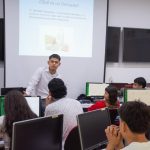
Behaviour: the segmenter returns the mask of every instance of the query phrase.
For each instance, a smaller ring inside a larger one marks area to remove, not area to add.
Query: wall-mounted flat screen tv
[[[106,51],[106,61],[109,62],[118,62],[119,56],[119,50],[120,34],[120,27],[115,27],[109,26],[107,29],[107,36]]]
[[[0,61],[4,61],[4,19],[2,18],[0,18]]]
[[[126,62],[150,62],[150,29],[133,28],[123,28],[123,37],[124,41],[123,52],[123,61]]]

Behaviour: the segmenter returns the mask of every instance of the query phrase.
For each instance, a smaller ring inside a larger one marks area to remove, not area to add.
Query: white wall
[[[4,87],[4,63],[2,62],[0,62],[0,88]],[[0,0],[0,18],[3,18],[3,0]],[[0,92],[0,94],[1,94],[1,93]]]
[[[148,28],[150,29],[150,5],[150,1],[148,0],[109,0],[109,5],[108,24],[109,26],[128,27]],[[135,77],[142,76],[146,78],[147,82],[150,82],[150,63],[124,63],[120,62],[118,63],[108,63],[106,66],[106,76],[105,81],[108,82],[110,81],[115,82],[127,82],[131,83]]]

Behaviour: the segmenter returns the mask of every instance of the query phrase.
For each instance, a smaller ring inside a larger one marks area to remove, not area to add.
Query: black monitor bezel
[[[13,123],[13,127],[12,138],[12,143],[11,147],[12,145],[12,150],[16,150],[15,147],[16,142],[17,144],[16,138],[16,134],[15,133],[16,129],[18,126],[26,124],[26,126],[29,122],[29,124],[33,122],[35,123],[36,122],[40,121],[41,119],[46,120],[55,119],[59,119],[60,123],[61,123],[60,128],[61,133],[60,140],[61,141],[60,144],[59,150],[63,149],[62,148],[62,141],[63,127],[63,114],[58,114],[60,115],[56,115],[45,117],[41,117],[27,120],[16,122]],[[27,140],[26,138],[25,140]]]
[[[101,112],[105,112],[107,115],[108,123],[109,121],[108,125],[111,125],[111,122],[110,117],[107,110],[105,109],[101,110],[95,110],[90,112],[86,112],[83,114],[79,114],[77,117],[77,121],[79,132],[80,141],[81,145],[81,149],[84,150],[94,150],[96,148],[100,148],[98,147],[105,145],[103,144],[107,144],[108,140],[107,139],[104,141],[100,142],[100,139],[97,144],[96,142],[96,144],[91,146],[87,148],[84,144],[82,137],[83,137],[82,134],[82,130],[81,132],[82,128],[81,130],[80,120],[81,118],[79,117],[83,117],[81,116],[90,114],[94,113],[92,114],[99,112],[97,113]],[[98,134],[100,134],[99,132]]]

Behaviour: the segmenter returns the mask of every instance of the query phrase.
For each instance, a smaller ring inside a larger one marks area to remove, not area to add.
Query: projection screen
[[[75,98],[80,94],[85,92],[86,82],[103,82],[104,72],[106,28],[107,12],[107,0],[38,0],[5,0],[5,73],[5,87],[27,87],[29,81],[30,81],[33,74],[39,66],[47,66],[48,56],[54,53],[58,54],[62,57],[61,64],[58,71],[61,75],[67,86],[68,90],[68,96]]]

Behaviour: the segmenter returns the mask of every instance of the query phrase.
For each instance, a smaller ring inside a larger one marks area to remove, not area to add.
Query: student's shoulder
[[[81,103],[77,100],[72,98],[66,98],[66,102],[67,101],[74,104],[75,105],[81,105],[82,107]]]

